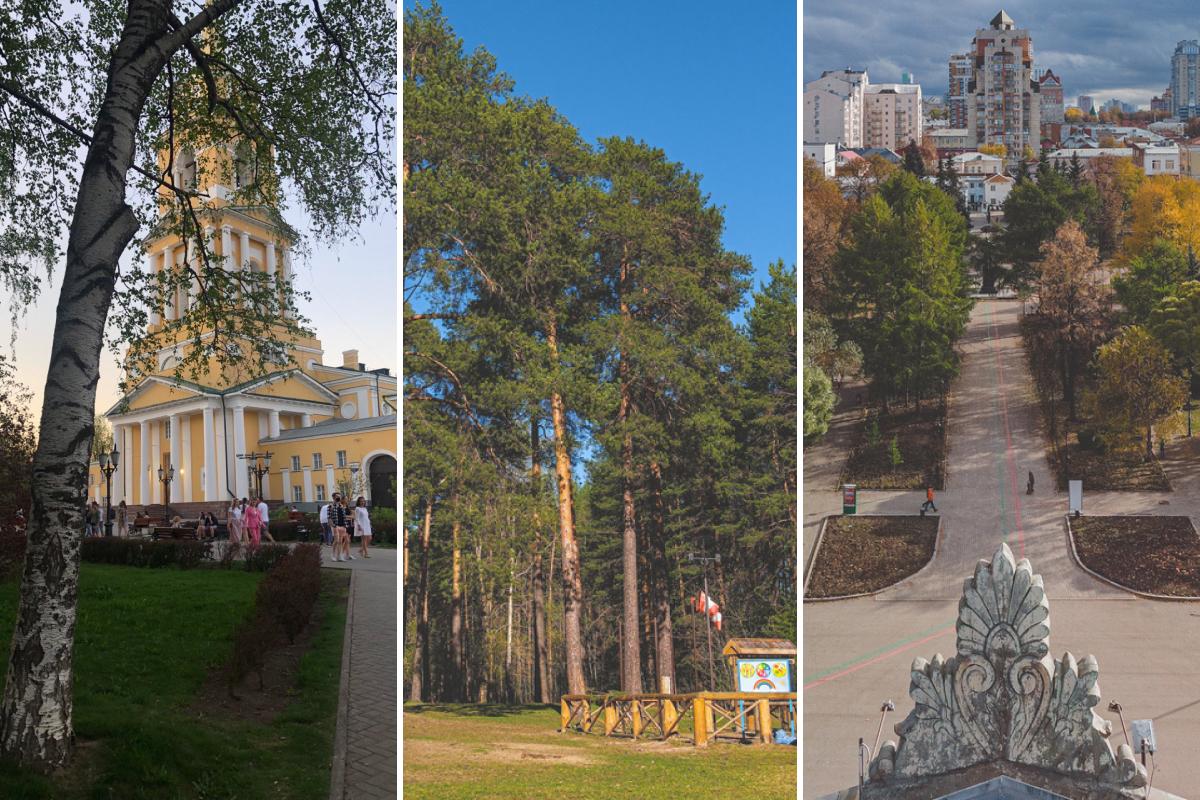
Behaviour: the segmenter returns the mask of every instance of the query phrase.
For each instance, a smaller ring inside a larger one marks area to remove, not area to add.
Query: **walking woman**
[[[242,532],[243,526],[242,511],[238,499],[234,498],[227,512],[227,526],[230,546],[235,547],[241,546],[242,538]]]
[[[249,504],[247,500],[243,498],[243,523],[245,531],[249,534],[250,548],[257,551],[261,541],[261,528],[262,520],[257,506]]]
[[[349,545],[346,526],[347,522],[346,508],[343,504],[340,495],[335,492],[329,512],[329,519],[334,532],[333,560],[338,562],[354,558],[349,553]],[[344,551],[346,558],[342,558]]]
[[[372,532],[368,509],[365,497],[358,496],[354,510],[355,524],[355,530],[359,537],[360,543],[360,553],[363,558],[370,558],[368,550],[372,536]]]
[[[115,518],[117,530],[116,536],[128,538],[129,534],[129,526],[128,507],[123,499],[119,504],[116,510]]]

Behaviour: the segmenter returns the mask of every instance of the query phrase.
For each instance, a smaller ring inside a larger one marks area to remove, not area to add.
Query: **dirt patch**
[[[1052,447],[1047,454],[1058,477],[1058,489],[1067,489],[1067,473],[1066,464],[1069,464],[1069,478],[1081,480],[1090,491],[1171,491],[1171,486],[1157,459],[1146,459],[1142,450],[1100,450],[1081,446],[1077,439],[1078,434],[1073,432],[1071,443],[1055,452]]]
[[[257,675],[251,674],[233,689],[236,698],[230,696],[226,666],[222,665],[210,671],[191,709],[198,717],[213,716],[269,724],[286,708],[295,696],[300,661],[308,651],[326,613],[323,605],[319,600],[309,623],[292,644],[285,642],[268,653],[263,674],[263,687],[259,688]],[[349,575],[340,571],[322,570],[322,596],[332,593],[344,604]]]
[[[533,764],[540,762],[550,765],[589,766],[598,762],[579,747],[533,742],[510,741],[488,745],[466,746],[439,741],[406,737],[404,743],[404,759],[410,763],[418,763],[428,766],[432,764],[460,764],[467,762],[511,765],[518,762]]]
[[[1200,596],[1200,539],[1188,516],[1112,516],[1108,517],[1083,517],[1071,520],[1071,528],[1079,558],[1089,569],[1123,586],[1142,592],[1182,597]]]
[[[934,552],[939,518],[932,516],[835,516],[828,520],[805,596],[809,598],[833,597],[877,591],[893,584],[915,573],[928,563]]]
[[[892,405],[887,415],[875,410],[870,411],[861,431],[859,440],[845,466],[842,483],[855,483],[861,489],[890,490],[904,490],[923,489],[929,486],[941,490],[945,476],[945,404],[939,401],[925,401],[919,409],[914,405]],[[893,440],[900,455],[900,464],[893,465]]]

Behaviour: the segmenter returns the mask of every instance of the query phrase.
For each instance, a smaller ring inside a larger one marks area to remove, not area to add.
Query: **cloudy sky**
[[[964,0],[955,4],[924,0],[880,0],[854,4],[824,0],[803,0],[803,81],[817,79],[824,69],[867,68],[871,83],[898,82],[902,71],[912,71],[926,94],[944,94],[947,88],[947,56],[968,50],[976,29],[985,27],[1002,7],[1019,27],[1031,32],[1036,67],[1049,68],[1062,77],[1066,104],[1073,105],[1079,94],[1092,94],[1099,103],[1114,98],[1147,108],[1151,97],[1161,93],[1169,82],[1170,59],[1178,40],[1200,38],[1200,17],[1192,0],[1165,0],[1134,5],[1103,0],[1072,0],[1051,4],[1027,0]]]

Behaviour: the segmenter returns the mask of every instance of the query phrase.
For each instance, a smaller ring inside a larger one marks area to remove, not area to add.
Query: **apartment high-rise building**
[[[1033,78],[1033,48],[1029,30],[1016,28],[1012,19],[1001,10],[991,21],[989,28],[977,30],[972,49],[974,64],[968,104],[968,129],[972,132],[977,146],[1003,145],[1006,149],[1008,164],[1013,165],[1023,157],[1027,148],[1036,157],[1040,150],[1040,86]]]
[[[805,84],[803,120],[804,142],[820,143],[829,142],[849,148],[863,147],[863,111],[864,91],[869,82],[866,71],[846,70],[824,71],[820,78]]]
[[[948,121],[951,128],[967,128],[968,121],[967,108],[968,88],[972,79],[973,71],[973,59],[970,53],[951,55],[949,59],[949,87],[946,100]]]
[[[873,84],[865,87],[863,124],[864,146],[899,151],[912,142],[921,143],[923,128],[922,94],[920,84]]]
[[[1038,78],[1041,112],[1041,121],[1043,125],[1064,122],[1064,104],[1062,80],[1048,68]]]
[[[1085,114],[1091,114],[1097,112],[1094,97],[1090,95],[1080,95],[1078,98],[1078,108]]]
[[[1171,114],[1182,121],[1200,115],[1200,91],[1197,72],[1200,65],[1200,43],[1195,40],[1185,40],[1178,43],[1171,60]]]

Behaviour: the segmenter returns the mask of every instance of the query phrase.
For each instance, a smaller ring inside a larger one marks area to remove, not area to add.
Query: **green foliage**
[[[879,418],[878,414],[871,414],[867,427],[866,434],[866,441],[868,445],[872,447],[878,444],[881,438],[879,423]]]
[[[804,376],[804,421],[803,434],[806,443],[815,441],[826,433],[833,414],[835,399],[831,382],[822,369],[814,365],[805,367]]]
[[[889,445],[888,456],[890,463],[894,471],[903,463],[903,459],[898,440],[898,436],[894,435]]]
[[[1141,324],[1148,322],[1154,309],[1169,295],[1174,294],[1183,282],[1194,276],[1190,272],[1187,254],[1172,242],[1160,238],[1154,240],[1147,249],[1131,259],[1125,271],[1113,276],[1112,283],[1115,295],[1131,321]]]
[[[35,428],[28,407],[30,396],[28,389],[16,381],[11,364],[0,355],[0,529],[14,524],[16,511],[20,510],[28,517],[31,505],[31,487],[32,461],[36,443]]]
[[[1004,252],[1013,265],[1004,282],[1015,287],[1027,286],[1033,280],[1036,264],[1040,259],[1041,248],[1066,221],[1073,220],[1090,229],[1090,221],[1098,212],[1099,200],[1095,188],[1089,184],[1074,186],[1069,179],[1050,169],[1039,170],[1037,181],[1024,180],[1018,173],[1018,182],[1011,191],[1004,205],[1005,227],[1000,239]]]
[[[838,254],[836,316],[841,331],[862,348],[864,371],[870,380],[872,393],[884,399],[908,392],[924,395],[937,394],[958,369],[954,343],[964,330],[972,302],[968,299],[964,254],[968,236],[965,223],[948,194],[903,172],[886,182],[851,221],[853,244]]]
[[[1160,300],[1149,316],[1148,328],[1171,354],[1176,363],[1190,374],[1194,374],[1200,363],[1200,281],[1188,280],[1178,285],[1172,292]]]

